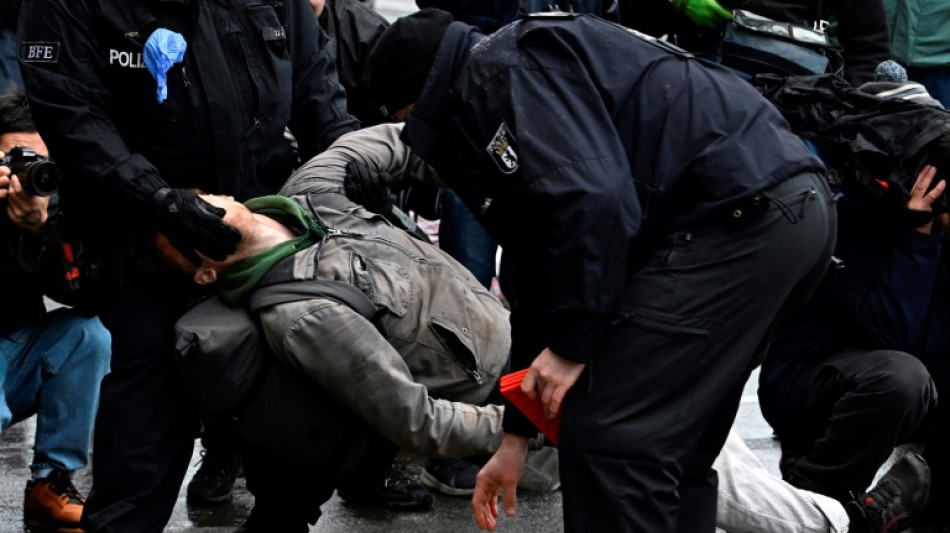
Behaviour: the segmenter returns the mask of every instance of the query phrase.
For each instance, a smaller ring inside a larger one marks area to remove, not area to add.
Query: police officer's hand
[[[221,261],[234,252],[241,237],[238,231],[223,221],[226,211],[210,204],[191,192],[183,189],[163,188],[154,193],[152,206],[157,220],[158,229],[168,238],[169,242],[185,256],[193,265],[200,266],[201,260],[196,251],[215,261]]]
[[[733,18],[733,13],[725,9],[715,0],[674,0],[674,5],[677,10],[684,14],[694,23],[698,26],[704,28],[715,28],[721,26]]]
[[[521,385],[521,389],[530,399],[540,398],[546,418],[551,421],[558,415],[565,397],[580,376],[586,365],[562,357],[549,348],[545,348],[533,361]]]
[[[344,189],[347,197],[351,200],[362,205],[369,210],[387,216],[393,209],[393,203],[391,189],[392,176],[388,173],[374,170],[362,163],[352,161],[346,164],[346,175],[344,181]]]

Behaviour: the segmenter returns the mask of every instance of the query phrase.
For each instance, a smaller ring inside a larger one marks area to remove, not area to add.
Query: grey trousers
[[[731,430],[723,448],[713,465],[718,474],[719,483],[716,526],[730,533],[844,533],[848,531],[849,519],[842,505],[830,497],[796,488],[767,470],[736,432]]]

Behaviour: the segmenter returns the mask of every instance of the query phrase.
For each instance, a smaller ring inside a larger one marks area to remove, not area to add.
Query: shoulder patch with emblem
[[[510,174],[514,172],[518,169],[518,158],[515,148],[515,142],[517,141],[503,120],[486,149],[492,159],[496,164],[501,172],[505,174]]]

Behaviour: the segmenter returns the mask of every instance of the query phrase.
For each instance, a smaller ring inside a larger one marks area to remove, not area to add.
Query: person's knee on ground
[[[23,503],[24,518],[27,525],[78,528],[85,501],[72,482],[73,473],[87,465],[93,423],[98,400],[100,380],[109,370],[110,336],[100,321],[71,309],[64,308],[48,313],[30,331],[30,339],[15,372],[5,375],[2,381],[5,391],[3,405],[10,407],[4,426],[37,415],[31,480],[27,481]]]
[[[847,502],[866,488],[895,446],[905,443],[918,430],[926,415],[936,404],[936,391],[927,369],[915,358],[902,352],[888,351],[873,351],[863,355],[876,358],[874,364],[852,376],[846,376],[833,367],[826,367],[815,379],[807,397],[807,415],[825,421],[816,433],[796,435],[788,430],[778,432],[783,445],[782,477],[796,487],[827,495],[843,503]]]

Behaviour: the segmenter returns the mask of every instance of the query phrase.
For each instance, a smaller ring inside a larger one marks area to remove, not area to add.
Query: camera
[[[17,175],[26,193],[35,196],[49,196],[57,191],[60,180],[60,173],[55,163],[38,154],[31,148],[23,146],[14,146],[4,158],[0,159],[0,166],[8,166],[13,174]]]

